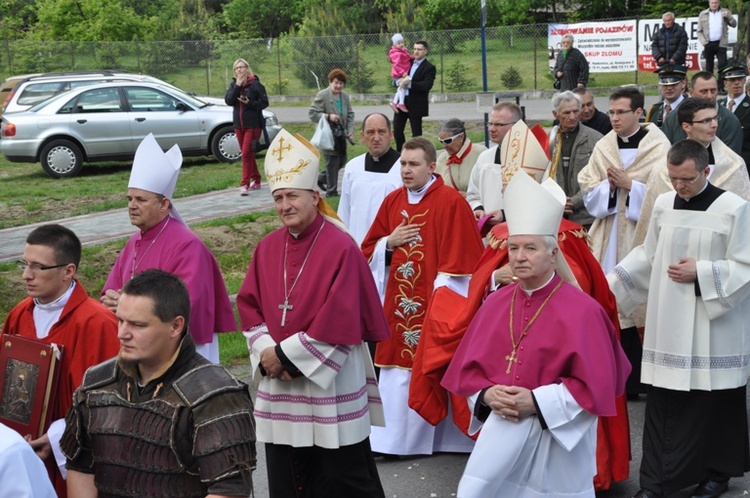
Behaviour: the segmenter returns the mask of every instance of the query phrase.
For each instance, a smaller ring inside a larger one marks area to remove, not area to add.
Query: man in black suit
[[[414,59],[409,73],[410,83],[407,88],[405,102],[408,112],[396,111],[393,119],[394,133],[398,152],[406,140],[404,132],[407,120],[409,121],[412,132],[412,137],[422,136],[422,118],[429,115],[429,92],[433,86],[436,75],[436,67],[426,59],[428,52],[428,45],[426,41],[421,40],[415,42],[413,51]]]

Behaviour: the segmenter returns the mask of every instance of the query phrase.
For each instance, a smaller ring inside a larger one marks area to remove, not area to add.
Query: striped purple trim
[[[324,365],[328,367],[337,372],[341,370],[341,365],[335,362],[328,358],[319,350],[309,342],[306,338],[305,334],[300,334],[300,341],[304,348]],[[340,352],[349,353],[345,350],[340,349],[340,346],[337,346],[333,349]]]
[[[268,334],[268,332],[255,332],[249,337],[247,339],[249,347],[252,349],[253,346],[255,342],[263,336]]]
[[[353,412],[329,417],[323,417],[311,415],[295,415],[287,413],[272,413],[255,409],[254,414],[256,419],[263,419],[273,421],[284,421],[296,423],[311,423],[329,425],[360,419],[367,415],[370,407],[366,406],[361,409]]]
[[[304,395],[278,394],[273,395],[265,391],[259,389],[257,393],[257,398],[264,400],[270,403],[298,403],[317,406],[328,405],[335,405],[341,403],[345,403],[358,400],[366,395],[367,386],[363,386],[357,391],[352,393],[333,396],[321,397],[313,397]]]
[[[378,386],[378,382],[376,378],[371,377],[367,377],[366,379],[366,383],[369,385],[376,386],[376,387]]]
[[[382,401],[380,397],[378,396],[368,396],[368,403],[373,404],[378,404],[382,405]]]

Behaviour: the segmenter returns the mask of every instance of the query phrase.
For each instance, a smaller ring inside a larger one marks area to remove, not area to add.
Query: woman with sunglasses
[[[442,177],[446,185],[457,189],[465,198],[472,170],[480,154],[487,148],[480,144],[474,144],[467,136],[464,122],[453,117],[440,125],[438,132],[439,140],[444,149],[437,157],[435,173]]]

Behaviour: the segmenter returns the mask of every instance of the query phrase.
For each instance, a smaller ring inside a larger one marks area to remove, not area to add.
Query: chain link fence
[[[269,95],[309,95],[328,85],[327,74],[333,68],[342,68],[350,77],[346,91],[362,94],[388,94],[392,92],[388,54],[391,44],[390,34],[367,34],[329,37],[286,37],[270,39],[194,41],[184,42],[60,42],[0,41],[0,74],[4,77],[19,74],[61,71],[115,69],[152,75],[193,93],[222,96],[232,76],[232,62],[238,58],[245,58],[266,87]],[[547,24],[537,24],[487,28],[485,32],[488,91],[551,89],[553,80],[550,74],[552,51],[547,45]],[[481,29],[402,33],[409,48],[420,39],[429,43],[429,59],[438,68],[433,93],[477,92],[483,90]],[[626,73],[594,73],[588,86],[611,86],[629,83],[656,84],[656,75],[631,71]],[[745,24],[745,16],[740,15],[740,26]]]

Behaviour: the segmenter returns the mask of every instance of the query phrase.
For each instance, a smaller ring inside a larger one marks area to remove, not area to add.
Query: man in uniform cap
[[[257,246],[237,298],[242,328],[246,336],[253,373],[261,373],[255,413],[258,439],[265,444],[271,498],[332,496],[383,497],[384,493],[370,447],[369,436],[372,425],[384,425],[383,410],[373,365],[366,342],[388,339],[389,332],[372,276],[359,248],[316,189],[319,154],[305,139],[282,130],[271,143],[265,162],[265,169],[277,212],[284,226],[268,234]]]
[[[652,105],[649,110],[646,117],[646,121],[655,123],[660,129],[670,113],[675,111],[679,105],[687,96],[685,96],[687,67],[681,65],[671,64],[667,64],[654,71],[659,74],[659,90],[663,100]]]
[[[733,112],[740,122],[743,134],[742,147],[740,154],[745,161],[746,165],[750,169],[750,101],[745,91],[745,82],[748,75],[748,71],[747,66],[736,60],[721,69],[720,73],[723,77],[728,93],[726,101],[726,106],[729,111]]]
[[[121,287],[136,274],[150,268],[157,268],[179,276],[185,283],[189,291],[193,316],[190,331],[199,353],[215,363],[219,363],[219,346],[217,333],[237,330],[233,311],[218,264],[210,251],[196,234],[189,229],[171,202],[182,162],[182,154],[177,144],[164,154],[153,135],[149,134],[141,143],[136,153],[128,187],[128,211],[131,223],[139,229],[129,240],[117,259],[103,288],[101,300],[111,311],[116,311]]]
[[[490,295],[472,321],[441,383],[451,392],[468,397],[474,412],[469,432],[475,433],[483,426],[459,485],[458,496],[484,498],[529,495],[540,497],[594,495],[593,477],[596,471],[597,418],[616,414],[616,396],[622,393],[630,366],[619,344],[613,324],[599,304],[576,287],[575,280],[557,245],[557,234],[566,201],[565,193],[550,178],[541,186],[526,174],[516,174],[505,191],[505,210],[508,221],[510,264],[517,281]]]

